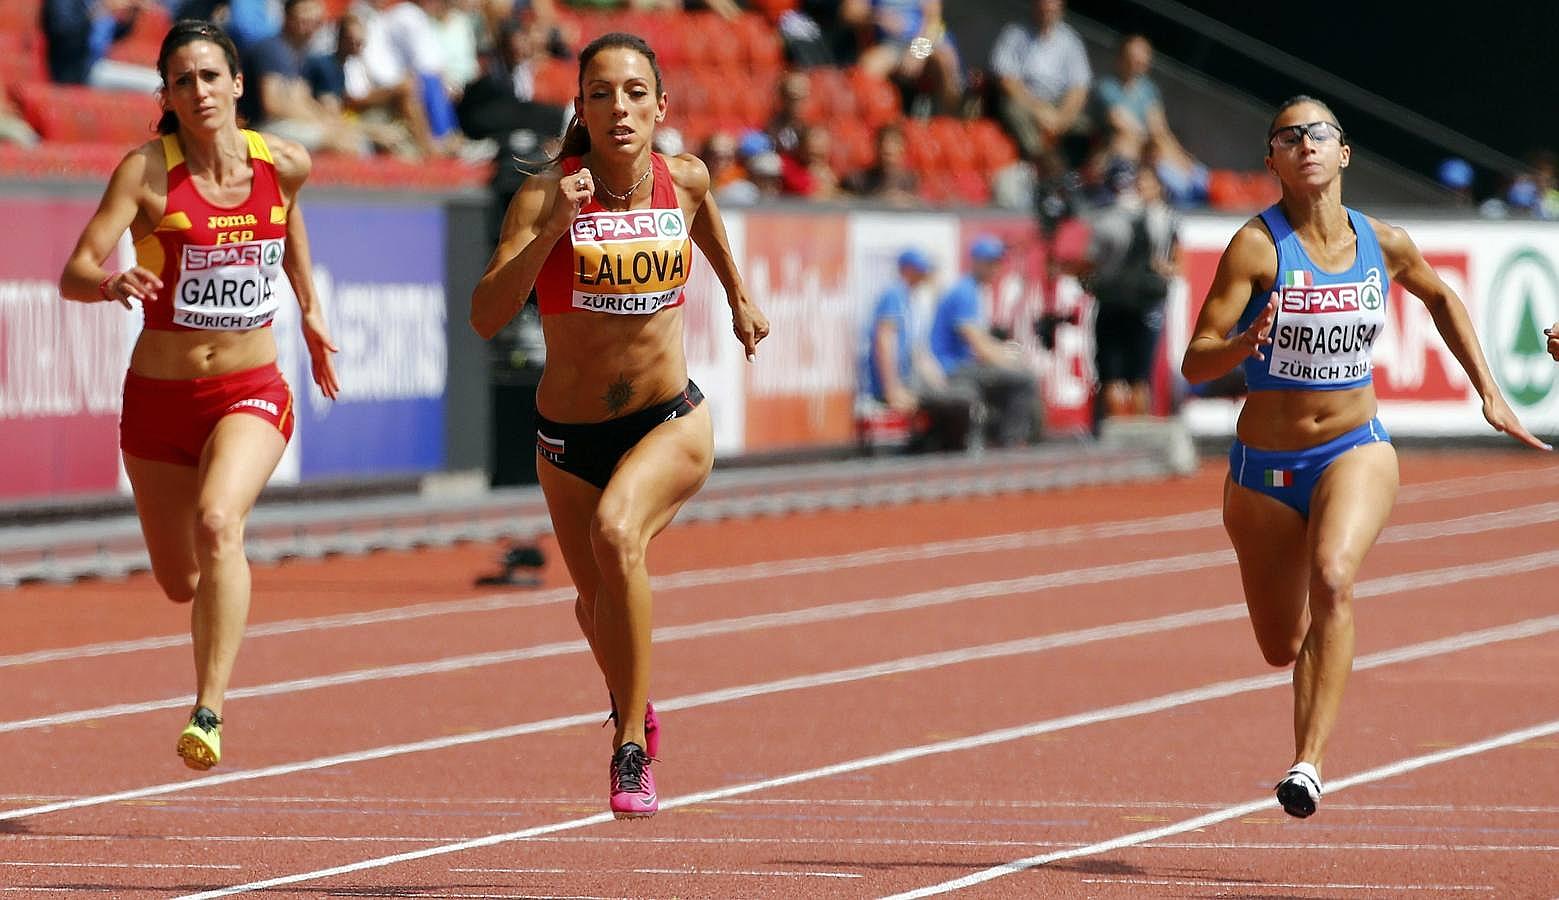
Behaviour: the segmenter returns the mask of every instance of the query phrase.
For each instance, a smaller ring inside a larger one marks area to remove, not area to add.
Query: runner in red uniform
[[[683,289],[692,263],[691,239],[705,254],[726,292],[735,332],[751,361],[769,323],[747,297],[730,251],[704,164],[689,154],[665,159],[650,150],[656,126],[666,115],[667,101],[654,51],[638,37],[614,32],[592,42],[581,53],[576,118],[565,137],[560,166],[527,179],[511,204],[495,255],[472,297],[472,327],[489,338],[513,317],[536,288],[548,361],[537,389],[539,476],[562,555],[579,594],[575,613],[613,696],[615,727],[609,805],[618,818],[647,817],[658,810],[658,796],[649,766],[657,751],[658,724],[648,703],[652,603],[644,556],[650,541],[706,481],[714,457],[711,419],[700,390],[689,381],[683,349]]]
[[[310,170],[309,156],[298,144],[238,128],[234,105],[244,89],[235,47],[220,29],[202,20],[176,23],[163,41],[157,65],[163,78],[161,135],[130,152],[115,170],[98,208],[71,254],[59,283],[62,297],[83,302],[140,300],[145,320],[126,374],[120,442],[154,575],[168,598],[190,602],[197,689],[194,709],[176,749],[191,768],[206,769],[219,762],[223,700],[248,614],[251,581],[242,541],[246,517],[284,452],[294,421],[293,397],[276,364],[277,348],[269,327],[279,304],[274,279],[284,272],[298,298],[315,383],[332,400],[339,390],[324,314],[314,293],[306,234],[297,196]],[[123,271],[105,271],[104,263],[127,228],[134,239],[138,265]]]

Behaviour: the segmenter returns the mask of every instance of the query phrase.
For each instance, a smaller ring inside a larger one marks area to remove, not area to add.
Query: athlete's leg
[[[600,579],[590,537],[590,529],[602,491],[588,482],[551,464],[538,452],[536,460],[537,477],[545,497],[555,539],[577,593],[575,608],[576,620],[603,674],[607,670],[595,636],[595,611],[596,595]]]
[[[220,715],[224,696],[242,637],[250,602],[250,572],[243,546],[244,525],[257,497],[282,456],[287,441],[273,424],[255,415],[239,413],[224,416],[214,428],[202,454],[194,542],[200,577],[191,619],[197,681],[197,703]]]
[[[644,720],[649,687],[652,602],[645,556],[649,540],[666,527],[683,504],[701,487],[710,472],[713,456],[713,433],[707,403],[680,417],[657,426],[622,459],[602,495],[589,533],[600,578],[597,592],[594,622],[606,677],[619,712],[614,747],[630,741],[644,746]]]
[[[1237,555],[1244,594],[1254,633],[1264,658],[1269,664],[1282,667],[1295,661],[1309,624],[1306,602],[1309,574],[1305,520],[1297,511],[1280,501],[1225,479],[1223,521]]]
[[[178,602],[187,602],[195,596],[199,574],[194,545],[195,511],[199,488],[197,467],[140,458],[127,453],[123,456],[154,577],[167,597]]]
[[[1309,533],[1309,606],[1311,622],[1295,667],[1295,762],[1308,762],[1320,769],[1327,739],[1334,725],[1353,660],[1354,636],[1352,605],[1355,580],[1361,564],[1386,523],[1395,500],[1399,482],[1396,452],[1389,442],[1377,442],[1355,448],[1339,456],[1321,475],[1311,501]]]

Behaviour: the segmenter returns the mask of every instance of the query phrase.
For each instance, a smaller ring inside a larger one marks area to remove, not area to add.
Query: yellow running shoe
[[[189,723],[178,739],[177,752],[189,768],[203,771],[215,766],[221,758],[220,737],[222,719],[206,706],[197,706],[191,716]]]

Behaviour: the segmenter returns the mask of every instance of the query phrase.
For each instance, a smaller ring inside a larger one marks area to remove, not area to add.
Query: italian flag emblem
[[[1291,270],[1284,273],[1283,278],[1283,286],[1288,287],[1309,287],[1313,286],[1313,278],[1312,273],[1308,270]]]
[[[1267,469],[1265,472],[1265,486],[1272,487],[1289,487],[1294,484],[1292,472],[1287,470]]]

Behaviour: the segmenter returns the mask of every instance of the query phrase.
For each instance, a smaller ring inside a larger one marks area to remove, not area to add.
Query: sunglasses
[[[1269,135],[1269,143],[1286,148],[1298,147],[1306,135],[1316,144],[1324,144],[1334,141],[1342,142],[1343,133],[1340,127],[1332,123],[1324,121],[1292,125],[1274,129]]]

